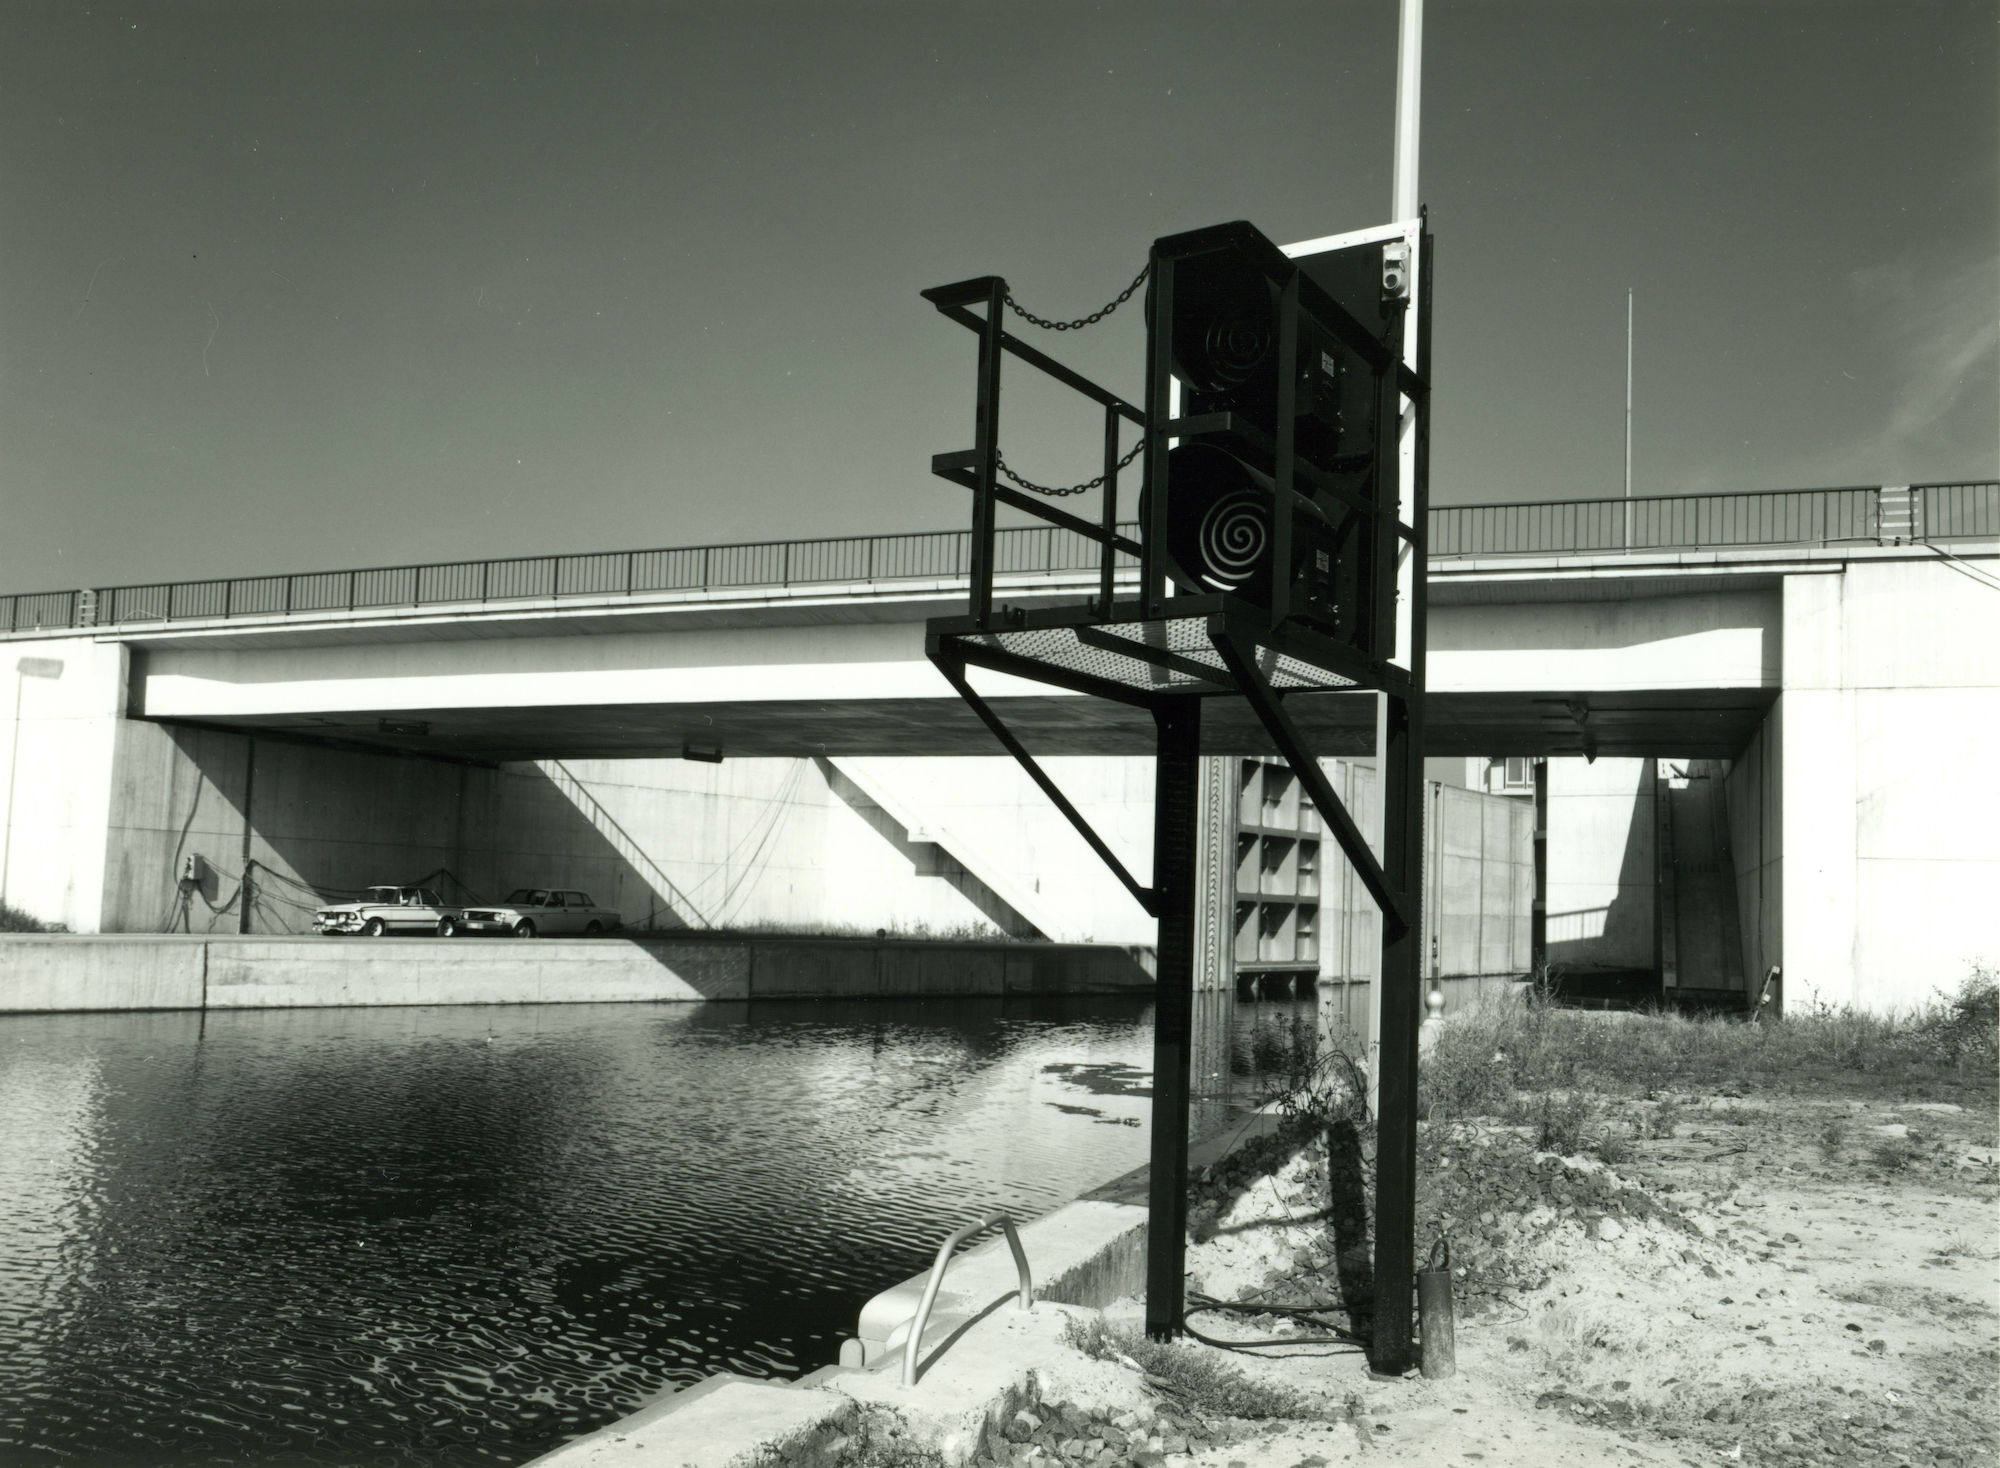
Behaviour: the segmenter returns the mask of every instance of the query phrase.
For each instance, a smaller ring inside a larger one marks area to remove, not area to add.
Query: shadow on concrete
[[[1552,974],[1611,976],[1623,972],[1634,984],[1658,983],[1658,971],[1649,965],[1612,962],[1610,954],[1640,952],[1657,957],[1656,902],[1655,782],[1650,760],[1638,784],[1638,798],[1632,801],[1627,828],[1623,836],[1616,894],[1606,907],[1572,912],[1550,911],[1547,952]],[[1552,831],[1552,843],[1561,837]]]
[[[502,769],[451,759],[361,750],[288,737],[254,736],[216,728],[133,721],[122,727],[106,860],[104,931],[284,934],[310,932],[314,908],[381,884],[433,886],[451,903],[495,900],[519,885],[575,888],[619,909],[633,929],[675,931],[707,926],[706,914],[662,869],[663,854],[646,849],[566,767],[513,766]]]
[[[834,795],[909,863],[913,875],[944,880],[961,893],[996,929],[1010,937],[1032,939],[1047,937],[1037,925],[1016,909],[939,843],[912,839],[905,825],[874,800],[851,778],[824,756],[813,756],[813,762]]]

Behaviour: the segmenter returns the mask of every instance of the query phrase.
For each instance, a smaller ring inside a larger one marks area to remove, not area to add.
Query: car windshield
[[[522,888],[512,891],[506,900],[509,905],[539,906],[544,904],[548,896],[547,890]]]
[[[365,901],[381,903],[392,903],[396,902],[401,889],[385,886],[366,889]]]

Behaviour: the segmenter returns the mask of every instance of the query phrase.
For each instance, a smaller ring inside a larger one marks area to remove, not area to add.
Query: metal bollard
[[[1443,1268],[1427,1268],[1417,1274],[1418,1306],[1421,1336],[1421,1372],[1426,1379],[1446,1379],[1455,1376],[1455,1318],[1448,1242],[1440,1241],[1443,1251]],[[1433,1249],[1431,1264],[1435,1265],[1438,1251]]]

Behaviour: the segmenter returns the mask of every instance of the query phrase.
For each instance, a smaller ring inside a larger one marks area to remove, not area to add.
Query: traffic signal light
[[[1158,240],[1154,248],[1154,291],[1166,295],[1164,317],[1156,298],[1150,330],[1166,333],[1171,371],[1184,388],[1172,433],[1180,441],[1167,457],[1167,567],[1185,592],[1227,591],[1373,656],[1383,609],[1377,566],[1395,515],[1394,407],[1384,410],[1384,373],[1396,357],[1387,340],[1400,325],[1400,285],[1391,290],[1381,260],[1373,264],[1370,300],[1358,299],[1350,281],[1369,278],[1368,261],[1333,261],[1324,286],[1251,226],[1241,221]],[[1288,565],[1276,565],[1282,540]]]

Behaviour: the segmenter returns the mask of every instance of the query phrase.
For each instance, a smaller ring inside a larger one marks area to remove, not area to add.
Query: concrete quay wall
[[[0,935],[0,1013],[562,1003],[685,1002],[803,998],[981,997],[1151,992],[1153,955],[1145,949],[1083,945],[907,942],[774,937],[535,940],[528,942],[183,935]]]

